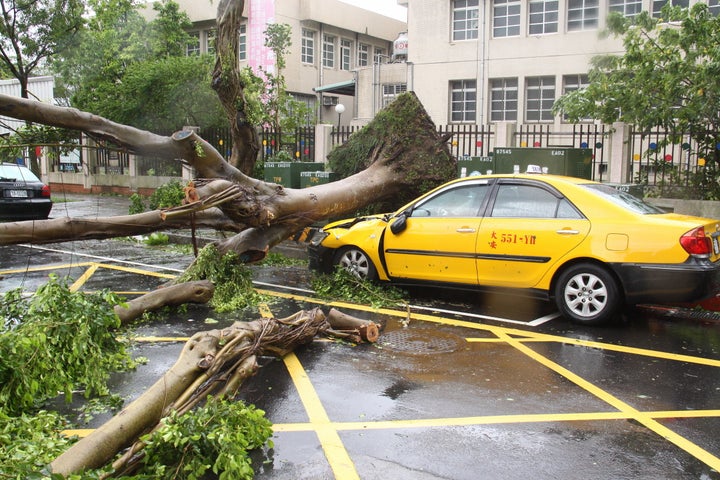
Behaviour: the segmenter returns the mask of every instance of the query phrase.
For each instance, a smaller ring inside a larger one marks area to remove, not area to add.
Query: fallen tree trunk
[[[334,155],[359,155],[367,168],[353,175],[335,182],[299,190],[287,188],[248,177],[224,160],[214,148],[191,131],[178,132],[169,140],[153,134],[142,135],[138,130],[104,121],[97,124],[106,126],[112,139],[138,152],[183,159],[192,165],[203,178],[189,187],[192,197],[200,199],[181,209],[122,217],[114,222],[110,219],[58,219],[0,224],[0,244],[33,243],[142,234],[170,228],[189,227],[193,219],[206,225],[234,225],[238,235],[217,245],[222,253],[232,251],[252,261],[262,259],[268,250],[304,227],[325,219],[350,215],[371,203],[390,198],[397,198],[399,203],[455,176],[455,161],[449,154],[444,138],[439,137],[432,122],[415,95],[410,92],[400,96],[376,116],[370,124],[350,138]],[[0,95],[0,113],[27,120],[42,121],[54,125],[97,130],[93,115],[22,99]],[[216,206],[222,213],[204,211]],[[151,145],[133,143],[147,141]]]
[[[214,290],[214,285],[209,281],[203,280],[201,281],[194,281],[171,285],[150,292],[135,299],[129,301],[124,305],[118,305],[113,308],[120,319],[122,324],[126,324],[140,317],[146,312],[155,311],[167,306],[179,306],[188,303],[208,303],[212,297]]]
[[[302,311],[283,319],[261,319],[250,322],[238,322],[225,329],[196,333],[185,345],[176,363],[149,389],[105,424],[80,440],[51,463],[51,471],[65,476],[85,470],[103,467],[124,449],[129,448],[122,457],[112,464],[116,474],[129,474],[142,455],[142,442],[137,441],[141,436],[157,428],[165,417],[173,410],[183,415],[209,396],[233,396],[244,380],[255,374],[258,369],[256,358],[262,356],[282,357],[300,346],[310,343],[318,334],[334,335],[334,329],[372,325],[377,328],[376,324],[351,317],[335,311],[328,317],[318,308],[308,311]]]

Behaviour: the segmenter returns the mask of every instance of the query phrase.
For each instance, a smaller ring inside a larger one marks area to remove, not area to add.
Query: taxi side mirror
[[[407,225],[407,213],[402,213],[392,221],[390,225],[390,229],[392,233],[396,235],[402,232],[406,229]]]

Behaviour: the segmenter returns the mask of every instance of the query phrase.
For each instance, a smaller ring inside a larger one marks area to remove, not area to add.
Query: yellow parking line
[[[307,413],[311,424],[319,439],[325,455],[336,478],[346,480],[356,479],[360,478],[350,457],[334,425],[330,420],[307,374],[295,354],[291,352],[283,358],[285,364],[296,388]]]
[[[88,269],[68,288],[72,292],[77,292],[98,269],[100,265],[96,263],[92,263]]]
[[[82,262],[80,263],[74,263],[37,267],[33,267],[17,269],[5,270],[0,271],[0,275],[14,274],[18,273],[35,272],[39,272],[51,270],[59,270],[80,267],[90,266],[95,262]]]
[[[607,343],[589,341],[522,330],[506,327],[484,324],[413,312],[410,320],[417,320],[489,332],[494,334],[503,333],[520,342],[540,342],[545,341],[576,345],[651,357],[686,362],[716,367],[720,367],[720,360],[687,355],[676,354],[654,350],[624,346]],[[408,311],[373,307],[342,302],[329,302],[299,295],[258,289],[259,293],[311,303],[375,313],[396,317],[406,318]],[[505,340],[494,338],[478,338],[468,337],[467,342],[475,342],[504,343]]]
[[[623,420],[634,419],[635,415],[629,412],[615,411],[601,412],[559,413],[545,414],[523,414],[463,417],[433,418],[406,420],[391,420],[360,422],[333,422],[333,427],[339,431],[362,430],[388,430],[397,429],[469,426],[478,425],[562,422]],[[695,418],[720,417],[720,410],[710,410],[684,411],[672,411],[642,412],[646,417],[655,419],[672,418]],[[314,427],[312,423],[288,423],[284,424],[273,424],[273,430],[280,432],[288,432],[311,431]]]
[[[336,430],[330,420],[317,393],[301,363],[295,353],[291,352],[283,357],[284,362],[307,413],[313,431],[315,431],[331,468],[338,479],[359,479],[356,469]],[[272,318],[273,314],[267,304],[263,303],[258,306],[261,316],[265,318]]]
[[[720,459],[687,439],[671,430],[652,418],[648,414],[638,410],[576,374],[536,352],[518,340],[504,333],[498,335],[507,341],[507,343],[539,363],[567,379],[632,418],[663,438],[669,441],[717,471],[720,471]]]

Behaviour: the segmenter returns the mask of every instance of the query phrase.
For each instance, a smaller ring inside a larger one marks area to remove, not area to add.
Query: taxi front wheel
[[[563,271],[559,277],[555,287],[555,299],[560,312],[569,319],[577,323],[589,325],[596,325],[608,322],[615,317],[621,306],[621,297],[617,282],[609,272],[600,266],[588,263],[582,263],[570,267]]]
[[[378,278],[376,270],[372,262],[364,251],[356,247],[351,246],[342,248],[334,255],[333,265],[340,266],[357,277],[364,280],[375,280]]]

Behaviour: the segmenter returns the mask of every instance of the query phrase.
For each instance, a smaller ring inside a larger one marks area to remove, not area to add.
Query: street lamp
[[[339,131],[340,126],[340,122],[342,113],[345,111],[345,106],[342,104],[338,103],[335,107],[335,110],[338,115],[338,124],[337,122],[338,129]]]

